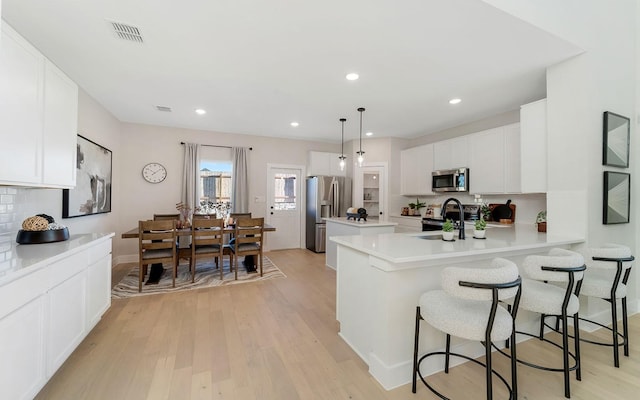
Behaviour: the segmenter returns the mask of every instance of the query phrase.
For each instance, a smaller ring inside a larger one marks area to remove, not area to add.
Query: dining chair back
[[[174,220],[179,221],[180,219],[180,214],[178,213],[174,213],[176,214],[154,214],[153,216],[153,220]]]
[[[223,239],[224,219],[214,219],[195,218],[192,224],[192,232],[191,255],[190,266],[192,277],[192,283],[195,279],[196,262],[198,258],[205,257],[212,257],[215,261],[220,271],[220,280],[224,279],[223,263],[218,264],[218,260],[223,261]]]
[[[238,218],[235,222],[234,237],[233,245],[229,247],[233,254],[233,259],[235,271],[235,278],[237,281],[238,265],[238,260],[239,256],[246,256],[248,255],[257,256],[259,264],[260,273],[263,277],[263,262],[262,258],[263,248],[264,224],[264,218]]]
[[[139,221],[139,293],[142,288],[142,283],[146,274],[147,266],[154,263],[162,264],[167,263],[171,265],[174,272],[173,277],[173,285],[175,288],[175,271],[177,267],[176,238],[176,224],[175,220],[161,220],[157,221]]]

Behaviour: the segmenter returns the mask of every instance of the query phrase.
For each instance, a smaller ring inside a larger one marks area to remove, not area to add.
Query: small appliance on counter
[[[458,229],[460,225],[459,216],[459,209],[456,203],[449,203],[446,208],[444,218],[441,214],[441,208],[434,208],[432,211],[432,217],[426,217],[422,219],[422,231],[428,231],[441,230],[445,220],[450,219],[454,222],[455,228]],[[476,204],[463,204],[464,221],[474,221],[479,219],[480,205]],[[426,213],[429,214],[429,206]]]
[[[38,214],[38,215],[27,218],[23,221],[22,226],[23,229],[19,230],[15,241],[19,244],[38,244],[64,241],[69,239],[69,233],[67,227],[64,226],[55,222],[54,218],[45,214]]]

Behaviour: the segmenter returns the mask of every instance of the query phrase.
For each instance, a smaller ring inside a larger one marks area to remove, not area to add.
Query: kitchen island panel
[[[330,240],[334,236],[369,235],[373,235],[383,233],[393,233],[397,224],[393,222],[379,221],[363,221],[348,220],[344,218],[324,218],[326,225],[326,237],[329,238],[326,243],[326,265],[333,269],[337,268],[337,258],[336,253],[337,249],[337,245],[334,241]]]
[[[525,256],[532,254],[543,254],[553,247],[568,248],[583,241],[579,238],[541,238],[525,231],[536,227],[523,227],[525,233],[515,229],[498,229],[490,231],[496,241],[468,239],[451,243],[438,240],[427,240],[401,234],[383,234],[371,236],[342,236],[334,238],[337,243],[337,319],[340,324],[340,335],[369,366],[369,371],[380,384],[388,390],[410,382],[411,378],[416,306],[422,293],[440,288],[440,272],[447,266],[455,265],[480,268],[490,267],[492,258],[505,257],[521,265]],[[441,350],[444,346],[444,334],[422,322],[420,353]],[[452,350],[474,357],[483,355],[483,347],[479,343],[453,339]],[[526,331],[536,331],[536,315],[521,312],[518,319],[518,327]],[[442,360],[435,358],[422,363],[422,372],[427,375],[442,370]],[[401,256],[403,251],[413,252],[410,257]],[[418,249],[408,249],[422,243]]]

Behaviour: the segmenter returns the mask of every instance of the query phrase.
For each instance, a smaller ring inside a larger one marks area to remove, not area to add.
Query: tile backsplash
[[[22,221],[28,217],[41,213],[44,213],[53,216],[58,222],[61,216],[61,189],[48,189],[4,186],[0,186],[0,236],[13,236],[21,229]]]

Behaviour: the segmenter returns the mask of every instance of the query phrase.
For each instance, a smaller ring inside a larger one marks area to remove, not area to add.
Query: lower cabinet
[[[82,250],[44,266],[36,271],[0,287],[0,373],[0,399],[30,399],[34,397],[88,334],[111,304],[110,292],[111,282],[111,238],[96,241]]]

